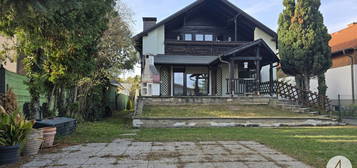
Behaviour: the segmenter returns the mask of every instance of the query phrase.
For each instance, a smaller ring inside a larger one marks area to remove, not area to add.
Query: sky
[[[122,0],[127,7],[131,12],[133,16],[131,23],[133,34],[141,33],[142,29],[142,17],[157,17],[159,22],[160,21],[195,1],[196,0]],[[344,28],[349,24],[353,22],[357,22],[357,0],[321,0],[321,5],[320,10],[324,17],[324,22],[328,29],[329,33],[332,33],[340,30]],[[228,0],[232,3],[270,28],[275,31],[277,30],[277,24],[279,15],[283,9],[282,0]],[[135,74],[139,74],[136,71]],[[133,73],[132,71],[129,75]]]

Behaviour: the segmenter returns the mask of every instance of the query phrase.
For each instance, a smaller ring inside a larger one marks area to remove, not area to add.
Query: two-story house
[[[134,37],[136,48],[141,57],[142,77],[142,87],[141,92],[142,96],[220,96],[243,95],[259,95],[261,90],[260,84],[263,82],[269,83],[272,87],[272,82],[276,79],[276,72],[275,67],[279,61],[276,55],[277,51],[277,34],[272,30],[243,11],[231,3],[227,0],[195,0],[193,3],[163,20],[157,23],[157,19],[152,17],[143,17],[143,31]],[[270,92],[273,89],[268,87]]]

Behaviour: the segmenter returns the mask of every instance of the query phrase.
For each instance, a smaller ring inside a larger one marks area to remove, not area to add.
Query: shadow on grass
[[[79,123],[76,130],[73,134],[69,136],[61,137],[56,138],[56,144],[66,144],[70,145],[88,143],[109,143],[116,139],[121,138],[121,134],[129,133],[133,132],[131,125],[131,120],[129,114],[133,111],[122,111],[118,112],[114,112],[112,117],[105,118],[101,121],[89,122],[85,122]]]

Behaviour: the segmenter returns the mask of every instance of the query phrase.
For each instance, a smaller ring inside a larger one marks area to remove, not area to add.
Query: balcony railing
[[[170,40],[166,40],[165,43],[165,50],[166,54],[179,55],[219,55],[231,49],[247,43],[248,42],[242,41],[237,42],[219,41],[184,41]]]

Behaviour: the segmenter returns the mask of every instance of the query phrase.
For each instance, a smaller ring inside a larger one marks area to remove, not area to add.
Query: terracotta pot
[[[19,160],[19,145],[15,145],[17,146],[0,146],[0,165],[15,163]]]
[[[42,127],[43,133],[43,138],[44,140],[42,144],[42,147],[47,148],[47,147],[51,147],[53,146],[54,138],[55,140],[56,131],[56,127],[44,127],[43,129]]]
[[[38,154],[40,147],[43,141],[43,130],[41,129],[32,129],[32,130],[26,137],[26,143],[24,148],[23,155],[28,156],[34,155]]]

